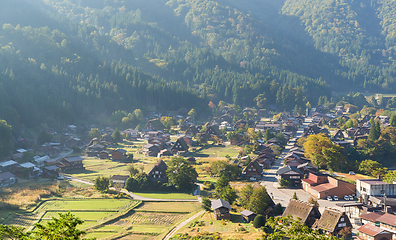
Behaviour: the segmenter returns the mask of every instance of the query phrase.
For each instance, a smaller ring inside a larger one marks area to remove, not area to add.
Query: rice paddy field
[[[128,199],[112,199],[107,198],[103,199],[49,199],[39,204],[35,208],[30,211],[20,211],[11,212],[2,219],[1,224],[20,226],[29,230],[33,229],[35,223],[45,224],[52,220],[53,217],[59,217],[59,213],[70,212],[85,222],[77,228],[87,231],[86,237],[95,237],[98,239],[111,239],[115,238],[122,239],[160,239],[178,223],[184,220],[201,209],[201,205],[197,202],[144,202]]]
[[[85,229],[94,225],[104,222],[128,211],[139,204],[139,201],[128,199],[50,199],[40,203],[36,208],[31,211],[20,211],[10,212],[9,217],[3,219],[2,224],[20,226],[31,230],[34,226],[34,223],[39,223],[44,224],[49,221],[54,217],[59,217],[59,213],[64,213],[69,211],[74,215],[85,221],[83,224],[78,227],[81,229]]]

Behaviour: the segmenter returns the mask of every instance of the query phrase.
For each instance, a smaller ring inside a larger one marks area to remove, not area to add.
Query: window
[[[290,176],[290,179],[300,179],[300,176]]]
[[[159,172],[160,171],[155,171],[155,174],[158,174]]]
[[[345,227],[346,225],[346,223],[340,223],[339,222],[338,227]]]
[[[343,222],[344,220],[344,218],[341,218],[340,221]]]

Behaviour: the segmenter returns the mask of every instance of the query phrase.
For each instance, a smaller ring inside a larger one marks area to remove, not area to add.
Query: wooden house
[[[102,159],[109,159],[109,152],[104,150],[103,149],[100,153],[99,151],[99,158]]]
[[[313,228],[318,230],[321,232],[325,233],[326,235],[330,235],[338,237],[338,232],[344,228],[347,227],[351,227],[352,229],[352,225],[346,213],[338,210],[327,208],[326,208],[324,212],[322,214],[320,218],[312,227]]]
[[[303,177],[303,173],[295,167],[286,166],[277,170],[279,171],[277,171],[278,178],[286,180],[290,180],[296,184],[301,182],[301,180]]]
[[[110,179],[112,186],[116,188],[124,188],[126,182],[129,177],[130,176],[124,175],[113,175]]]
[[[288,205],[283,213],[282,217],[286,217],[286,216],[290,215],[296,220],[299,218],[301,222],[309,227],[312,227],[317,220],[321,217],[321,215],[317,207],[313,204],[311,204],[297,200],[291,199]]]
[[[156,157],[160,151],[160,147],[156,145],[152,144],[147,144],[143,146],[143,148],[142,153],[147,156],[152,156]]]
[[[301,164],[297,166],[297,169],[301,171],[302,172],[304,176],[308,176],[309,174],[309,173],[313,172],[311,173],[316,173],[318,170],[318,166],[311,163],[312,162],[307,162],[302,164]]]
[[[2,172],[4,173],[0,173],[0,187],[7,186],[11,185],[17,182],[17,177],[13,174],[9,172]]]
[[[153,120],[149,120],[145,127],[145,129],[158,130],[162,130],[166,128],[164,126],[159,119],[151,119]]]
[[[340,140],[345,139],[345,137],[343,131],[340,129],[337,130],[333,132],[332,131],[331,138],[335,140]]]
[[[391,231],[383,229],[372,224],[366,224],[357,229],[358,233],[358,240],[392,240],[392,237],[393,235]]]
[[[223,199],[218,199],[211,202],[211,205],[214,212],[214,216],[215,220],[220,220],[225,219],[229,220],[231,217],[230,213],[231,207],[228,201],[222,200]]]
[[[0,172],[14,172],[14,170],[18,165],[18,163],[12,160],[7,160],[9,161],[0,162]]]
[[[83,161],[83,158],[82,158],[78,156],[74,157],[66,157],[61,159],[57,166],[61,168],[63,172],[66,171],[71,170],[84,168],[82,161]]]
[[[248,180],[249,179],[252,178],[252,177],[257,179],[261,179],[263,170],[262,166],[259,164],[257,160],[254,160],[250,162],[243,171],[242,174],[244,174]]]
[[[168,149],[164,149],[160,151],[157,155],[158,159],[159,158],[167,156],[173,156],[174,154],[170,151]]]
[[[248,210],[244,210],[241,212],[240,213],[242,217],[245,222],[250,222],[254,220],[257,215],[257,214]]]
[[[52,165],[53,166],[48,166],[43,168],[43,176],[46,178],[55,178],[59,176],[59,174],[60,168],[58,166]]]
[[[127,155],[127,151],[123,149],[117,149],[112,152],[112,160],[115,161],[122,161],[126,159]]]
[[[210,125],[209,127],[208,125],[205,133],[208,135],[213,135],[219,137],[221,137],[223,135],[218,126],[216,125]]]
[[[178,138],[176,142],[175,142],[171,148],[171,152],[187,152],[189,148],[186,142],[183,137],[179,137],[181,138]]]
[[[148,175],[148,179],[152,181],[153,182],[160,182],[164,183],[168,182],[167,173],[166,175],[167,166],[165,162],[161,160],[158,160],[158,161],[147,174]]]

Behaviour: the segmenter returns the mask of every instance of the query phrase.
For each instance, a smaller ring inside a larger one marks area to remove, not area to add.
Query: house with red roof
[[[302,184],[303,190],[309,193],[314,197],[320,199],[324,199],[328,196],[337,196],[341,197],[345,195],[350,195],[355,194],[355,185],[335,178],[331,176],[326,174],[314,173],[310,172],[308,178],[301,180]]]
[[[366,224],[361,227],[357,229],[358,233],[358,235],[357,239],[360,240],[391,240],[393,234],[390,232],[374,225],[372,224]]]
[[[369,213],[360,215],[361,222],[365,225],[369,225],[370,224],[392,233],[395,236],[392,238],[396,237],[396,215],[380,212],[373,212]]]

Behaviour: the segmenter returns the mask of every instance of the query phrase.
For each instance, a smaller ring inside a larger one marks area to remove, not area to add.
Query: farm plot
[[[103,236],[107,235],[108,236],[110,232],[114,232],[113,239],[115,236],[119,239],[160,239],[160,237],[164,235],[176,224],[189,217],[192,213],[200,210],[200,204],[196,202],[143,202],[139,207],[134,209],[134,211],[131,215],[121,218],[117,221],[99,228],[90,230],[86,237],[96,237],[99,239]]]
[[[70,211],[74,215],[85,221],[82,225],[78,226],[81,229],[87,228],[115,217],[129,210],[138,204],[138,201],[127,199],[71,199],[63,200],[53,199],[55,200],[50,200],[43,203],[33,212],[15,213],[15,216],[7,220],[4,224],[20,226],[28,228],[29,226],[33,226],[34,221],[44,224],[53,219],[51,217],[59,217],[58,213]]]
[[[178,203],[172,202],[145,202],[135,211],[144,211],[165,212],[181,212],[183,213],[188,212],[192,212],[200,210],[201,206],[202,205],[198,202],[176,202]]]
[[[184,214],[170,213],[149,212],[136,212],[129,218],[127,219],[129,220],[131,224],[142,225],[171,225],[183,218]]]

